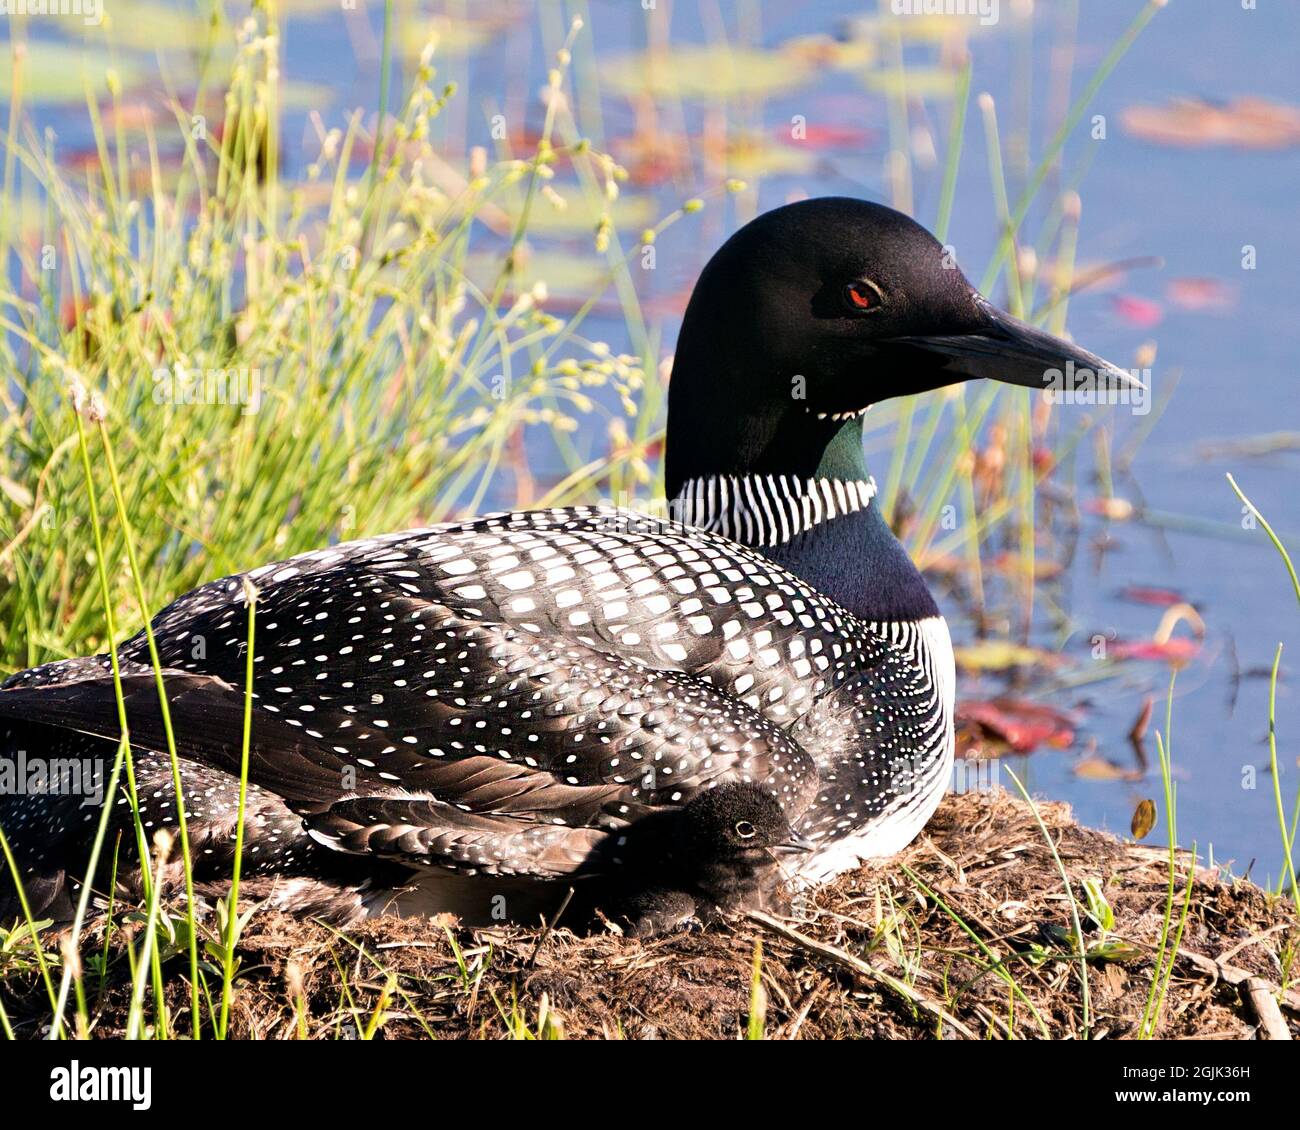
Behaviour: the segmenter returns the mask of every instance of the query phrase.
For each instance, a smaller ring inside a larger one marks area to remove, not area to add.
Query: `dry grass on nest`
[[[922,837],[896,860],[862,868],[809,895],[795,917],[642,941],[518,927],[471,930],[429,919],[376,918],[346,932],[268,912],[256,914],[244,933],[231,1034],[264,1038],[405,1037],[735,1038],[747,1032],[753,1000],[759,999],[764,1032],[771,1038],[1000,1038],[1079,1037],[1085,1034],[1080,963],[1069,955],[1071,910],[1057,866],[1029,806],[1002,793],[947,797]],[[1156,1036],[1251,1038],[1271,1019],[1275,1035],[1300,1032],[1300,994],[1284,987],[1300,940],[1300,924],[1291,906],[1249,882],[1200,868],[1192,887],[1189,913]],[[1129,946],[1124,960],[1088,964],[1093,1038],[1132,1038],[1139,1030],[1154,973],[1168,890],[1168,852],[1130,844],[1074,823],[1065,804],[1038,806],[1078,896],[1085,878],[1098,881],[1116,919],[1110,937]],[[95,1014],[95,1036],[121,1035],[129,988],[119,983],[106,988]],[[181,961],[171,962],[171,1014],[184,1026],[187,996]],[[1190,859],[1180,854],[1175,903],[1175,929]],[[9,1011],[16,1018],[41,1000],[36,983]],[[755,945],[762,939],[761,993],[752,991]],[[1103,939],[1084,925],[1090,946]],[[993,963],[1014,977],[1014,991]]]

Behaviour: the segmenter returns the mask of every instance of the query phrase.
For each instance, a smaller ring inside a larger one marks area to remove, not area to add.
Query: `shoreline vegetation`
[[[319,151],[298,178],[282,180],[284,83],[275,4],[259,3],[248,22],[202,21],[205,63],[193,89],[158,97],[147,115],[127,96],[120,67],[101,66],[85,86],[95,158],[75,172],[62,165],[54,135],[37,135],[25,99],[41,50],[15,39],[4,147],[0,256],[12,269],[0,285],[0,353],[7,371],[0,450],[0,673],[113,648],[174,596],[222,574],[345,539],[476,512],[501,489],[520,507],[608,499],[639,506],[656,494],[667,359],[633,273],[670,230],[728,208],[740,220],[757,208],[757,185],[720,175],[630,239],[619,221],[630,170],[577,125],[600,101],[594,80],[675,84],[673,98],[700,97],[667,52],[611,74],[575,23],[540,29],[551,55],[538,128],[453,154],[432,141],[458,92],[437,74],[444,28],[405,56],[409,88],[398,95],[390,73],[406,31],[385,7],[379,116],[352,115],[340,129],[308,117]],[[346,1037],[437,1036],[1126,1038],[1297,1033],[1295,823],[1280,793],[1276,739],[1270,727],[1273,784],[1286,869],[1271,891],[1182,852],[1127,844],[1074,823],[1063,806],[995,792],[948,796],[929,830],[898,859],[866,867],[800,899],[796,914],[644,943],[519,927],[474,932],[437,920],[378,918],[346,932],[282,917],[238,896],[209,907],[151,883],[141,906],[81,904],[68,930],[31,920],[0,924],[0,1030],[10,1037]],[[951,575],[971,623],[1003,622],[1012,651],[1031,633],[1043,531],[1063,510],[1037,492],[1048,476],[1072,477],[1079,444],[1094,446],[1105,498],[1161,407],[1121,447],[1104,412],[1071,421],[1012,392],[955,390],[873,412],[868,443],[892,445],[880,491],[896,528],[920,562]],[[1063,111],[1036,165],[1004,170],[997,105],[979,94],[1000,241],[980,288],[1006,287],[1011,312],[1064,330],[1082,205],[1062,150],[1100,86],[1163,3],[1150,0]],[[945,127],[935,232],[948,235],[973,76],[966,47],[935,40],[933,68],[916,71],[895,35],[873,25],[860,40],[808,37],[778,62],[863,69],[888,110],[890,202],[913,211],[912,102],[935,86]],[[590,249],[562,291],[532,237],[549,229],[585,235]],[[746,105],[785,80],[751,58],[716,75]],[[176,850],[188,881],[188,844],[152,841],[137,818],[133,842],[95,846],[162,863]],[[1178,845],[1167,719],[1159,737],[1165,835]],[[561,472],[542,482],[530,470],[525,436],[545,435]],[[135,801],[131,758],[124,742],[109,778]],[[623,325],[620,349],[589,333],[591,322],[612,316]],[[952,530],[942,518],[951,497],[976,518]]]

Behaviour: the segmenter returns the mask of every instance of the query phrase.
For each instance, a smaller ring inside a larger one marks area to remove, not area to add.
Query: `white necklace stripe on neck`
[[[877,490],[874,479],[850,480],[815,477],[802,480],[790,475],[700,476],[686,481],[670,505],[674,519],[697,528],[711,530],[754,547],[784,544],[822,522],[868,508]]]

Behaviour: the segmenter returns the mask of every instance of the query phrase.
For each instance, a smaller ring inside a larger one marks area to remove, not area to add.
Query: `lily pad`
[[[1170,301],[1181,309],[1195,311],[1227,311],[1236,304],[1237,292],[1234,287],[1220,280],[1202,277],[1181,277],[1170,280],[1165,291]]]
[[[1075,762],[1072,768],[1074,775],[1080,779],[1100,781],[1134,781],[1141,778],[1143,771],[1133,768],[1125,768],[1101,756],[1089,755]]]
[[[648,93],[690,99],[711,100],[768,95],[793,89],[805,84],[816,72],[810,59],[770,50],[696,45],[674,45],[671,51],[616,56],[605,61],[600,68],[601,79],[608,89],[629,96]]]
[[[1074,718],[1062,711],[1014,697],[1001,697],[990,701],[978,700],[964,700],[958,703],[955,715],[957,723],[977,728],[984,736],[996,739],[1016,753],[1030,753],[1044,745],[1065,749],[1073,743],[1077,723]]]
[[[874,61],[877,55],[876,43],[868,38],[841,40],[825,35],[818,34],[799,37],[784,42],[781,46],[782,53],[810,63],[822,69],[849,70],[863,69]]]
[[[876,93],[912,98],[952,98],[955,94],[958,77],[956,71],[935,67],[903,67],[869,72],[862,77],[867,89]]]
[[[79,21],[60,21],[60,27],[70,33],[75,29],[100,42],[107,42],[117,47],[151,52],[156,51],[198,50],[207,44],[210,33],[208,19],[195,10],[143,0],[108,0],[103,6],[103,22],[96,26],[85,26]],[[215,43],[220,44],[233,39],[233,30],[219,27],[215,33]]]
[[[531,251],[520,258],[510,289],[516,293],[528,290],[537,282],[544,282],[551,296],[577,294],[587,296],[608,285],[610,276],[607,263],[593,252],[589,258],[555,251]],[[488,290],[493,284],[501,267],[501,255],[484,253],[470,255],[466,264],[466,274],[480,289]]]
[[[755,179],[761,176],[786,175],[804,173],[814,166],[816,158],[812,148],[795,141],[785,144],[778,144],[754,135],[745,135],[732,139],[726,150],[726,168],[729,175],[745,180]]]
[[[1055,666],[1060,658],[1044,651],[1007,640],[987,640],[979,643],[954,649],[956,661],[963,668],[972,672],[1006,670],[1022,666]]]
[[[1108,655],[1117,660],[1145,660],[1169,663],[1178,666],[1195,659],[1200,653],[1203,646],[1196,641],[1181,636],[1162,641],[1155,640],[1117,641],[1109,644]]]
[[[577,185],[554,185],[566,204],[563,208],[557,208],[544,199],[535,200],[530,210],[527,230],[532,235],[570,236],[594,233],[603,208],[603,202],[590,200]],[[660,218],[663,211],[651,197],[622,195],[608,207],[612,223],[617,230],[640,232]],[[512,226],[517,220],[516,210],[512,205],[509,210]]]
[[[12,50],[23,50],[21,89],[24,99],[35,102],[83,102],[88,83],[92,96],[102,96],[107,90],[106,73],[115,69],[124,90],[140,82],[145,73],[142,63],[126,58],[112,60],[105,52],[87,49],[75,44],[44,40],[33,40],[3,51],[3,64],[0,68],[0,98],[8,100],[14,96],[14,72]]]
[[[1144,329],[1153,328],[1163,320],[1164,312],[1162,304],[1158,301],[1131,294],[1112,295],[1111,307],[1119,318],[1127,324]]]
[[[503,20],[453,19],[441,16],[428,17],[414,17],[403,21],[399,35],[400,47],[410,56],[418,56],[431,41],[435,42],[434,59],[467,56],[491,42],[507,25]]]
[[[977,15],[962,17],[945,14],[891,15],[887,17],[869,16],[845,21],[843,25],[844,38],[851,43],[860,40],[885,40],[896,35],[907,43],[929,43],[962,42],[971,35],[985,30],[992,25],[983,24]]]
[[[1300,107],[1276,102],[1257,97],[1241,97],[1220,105],[1199,99],[1178,99],[1164,106],[1132,106],[1122,113],[1121,122],[1127,132],[1152,143],[1178,147],[1229,146],[1247,149],[1280,149],[1300,144]]]

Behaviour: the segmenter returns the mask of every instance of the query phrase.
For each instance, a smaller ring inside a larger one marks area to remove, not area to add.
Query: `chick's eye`
[[[878,292],[866,282],[856,281],[846,284],[844,291],[844,299],[847,306],[854,311],[863,311],[872,309],[880,305],[880,298]]]
[[[738,837],[742,839],[749,839],[755,836],[756,830],[753,824],[747,821],[740,821],[735,826],[735,832]]]

